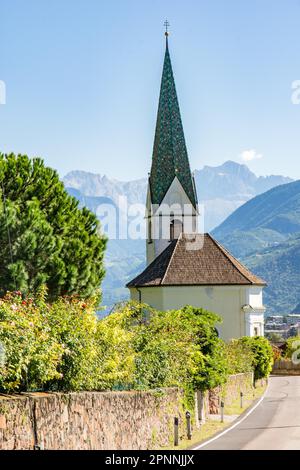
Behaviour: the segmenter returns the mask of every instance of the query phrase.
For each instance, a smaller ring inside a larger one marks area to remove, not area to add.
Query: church
[[[151,171],[149,175],[146,209],[147,237],[146,243],[147,261],[147,268],[127,285],[132,299],[149,305],[163,311],[182,308],[187,304],[217,313],[222,319],[222,324],[218,325],[218,331],[221,338],[228,340],[245,336],[259,336],[264,334],[264,310],[262,295],[266,283],[247,269],[210,235],[199,231],[199,208],[194,180],[190,168],[169,50],[168,34],[166,30],[166,45],[155,134]]]

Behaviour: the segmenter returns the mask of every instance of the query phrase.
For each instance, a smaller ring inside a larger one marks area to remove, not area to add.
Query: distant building
[[[285,317],[287,318],[287,323],[290,325],[296,324],[296,323],[300,322],[300,314],[289,314]]]
[[[265,327],[264,329],[266,337],[274,333],[280,334],[284,339],[291,337],[300,335],[300,314],[289,314],[287,315],[278,315],[268,316],[265,321]]]
[[[273,316],[268,316],[266,319],[266,323],[269,323],[280,324],[284,323],[284,318],[286,318],[282,315],[271,315]]]
[[[198,233],[198,213],[199,209],[194,181],[191,173],[175,85],[168,46],[168,36],[166,32],[166,47],[153,152],[151,172],[149,176],[146,219],[147,223],[147,268],[138,276],[127,284],[132,299],[146,303],[162,311],[181,308],[186,305],[191,305],[215,312],[221,316],[223,321],[219,328],[220,336],[226,340],[246,336],[264,335],[264,309],[262,295],[265,282],[250,272],[210,235]]]

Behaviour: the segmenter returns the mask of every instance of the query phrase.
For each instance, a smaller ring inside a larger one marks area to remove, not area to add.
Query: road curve
[[[201,450],[300,450],[300,376],[290,376],[278,377],[274,376],[269,378],[269,386],[264,399],[250,415],[234,428],[215,440],[201,447]]]

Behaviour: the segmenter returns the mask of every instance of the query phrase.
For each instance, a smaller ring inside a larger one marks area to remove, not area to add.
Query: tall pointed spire
[[[166,28],[166,47],[161,85],[158,111],[153,152],[151,173],[150,178],[151,195],[152,203],[160,205],[176,175],[179,180],[192,204],[196,209],[197,200],[190,168],[182,123],[169,51],[168,42],[168,24],[165,24]]]

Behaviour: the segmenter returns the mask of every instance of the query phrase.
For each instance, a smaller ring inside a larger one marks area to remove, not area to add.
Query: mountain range
[[[287,177],[274,175],[257,177],[246,165],[232,161],[228,161],[217,167],[207,166],[200,170],[195,170],[194,175],[199,204],[204,204],[204,231],[210,231],[221,223],[236,209],[252,198],[276,186],[293,181]],[[84,198],[88,202],[92,202],[89,198],[106,198],[118,207],[120,196],[125,196],[129,204],[146,204],[147,178],[125,182],[92,173],[81,171],[72,171],[62,179],[67,188],[76,189],[80,198]],[[93,199],[93,203],[98,202]]]
[[[254,271],[260,272],[262,268],[257,266],[253,257],[255,252],[277,246],[288,239],[293,233],[297,234],[297,223],[291,214],[290,207],[282,208],[281,214],[273,217],[273,224],[280,223],[281,230],[272,227],[272,222],[270,218],[270,208],[277,205],[273,198],[266,202],[268,209],[264,210],[264,195],[256,197],[272,188],[292,182],[291,178],[276,176],[257,177],[246,165],[242,165],[232,161],[228,161],[217,167],[206,166],[200,170],[195,170],[194,174],[199,203],[204,205],[204,231],[210,231],[220,224],[214,235],[237,256],[249,265],[254,266]],[[113,206],[119,218],[125,217],[120,202],[120,197],[126,196],[128,204],[145,204],[147,185],[147,179],[142,179],[125,182],[99,175],[82,171],[72,171],[62,179],[69,193],[78,199],[81,206],[86,206],[100,217],[98,208],[106,204]],[[108,243],[105,260],[107,273],[102,285],[103,291],[103,303],[108,306],[112,306],[116,302],[128,297],[128,292],[125,286],[126,282],[145,267],[145,240],[125,240],[111,239]],[[269,286],[266,296],[272,309],[276,307],[276,303],[269,302],[271,290]],[[244,207],[251,212],[244,215]],[[295,231],[291,232],[294,223]],[[256,201],[254,208],[252,200]]]
[[[256,274],[266,280],[268,286],[265,290],[264,302],[267,308],[267,313],[287,314],[300,309],[300,289],[300,181],[278,186],[250,200],[231,215],[218,227],[212,232],[214,237],[219,241]]]

